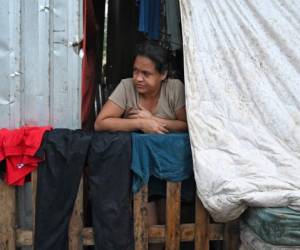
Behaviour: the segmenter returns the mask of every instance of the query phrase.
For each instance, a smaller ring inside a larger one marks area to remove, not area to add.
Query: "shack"
[[[180,249],[180,241],[194,242],[194,249],[208,249],[210,240],[224,240],[223,249],[238,249],[239,228],[227,222],[238,218],[248,206],[267,207],[289,207],[298,212],[300,206],[299,135],[300,58],[299,43],[299,3],[295,1],[275,3],[271,1],[238,1],[228,2],[181,0],[179,15],[173,13],[170,18],[179,23],[182,31],[182,45],[172,52],[174,75],[185,81],[189,129],[191,141],[197,190],[195,222],[181,225],[178,216],[180,209],[178,192],[180,183],[168,183],[167,209],[169,213],[166,225],[157,225],[148,229],[145,216],[146,188],[135,195],[134,204],[136,249],[147,249],[148,242],[166,242],[166,249]],[[137,42],[147,39],[147,35],[139,30],[139,7],[142,1],[130,0],[118,0],[98,1],[89,0],[77,1],[64,0],[24,1],[3,1],[0,13],[1,34],[0,39],[0,127],[13,129],[25,126],[44,126],[50,124],[55,128],[92,129],[95,118],[105,100],[121,79],[131,76],[133,54]],[[31,182],[17,188],[8,186],[0,180],[0,249],[32,249],[34,234],[34,221],[37,174],[33,173]],[[74,209],[69,232],[69,249],[78,249],[94,245],[92,228],[84,226],[89,219],[84,206],[85,190],[81,184]],[[171,45],[167,34],[160,42],[170,49]],[[247,237],[244,229],[243,246],[246,250]],[[160,0],[163,11],[169,0]],[[292,246],[296,249],[300,242],[294,241]],[[248,168],[249,172],[241,171],[242,167]]]

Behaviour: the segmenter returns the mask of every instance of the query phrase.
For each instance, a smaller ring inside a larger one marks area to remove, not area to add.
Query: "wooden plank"
[[[83,228],[82,234],[83,240],[83,245],[86,246],[91,246],[95,244],[94,240],[93,229],[94,228],[88,227],[87,228]]]
[[[195,226],[195,250],[200,250],[198,249],[204,250],[208,250],[209,248],[209,236],[208,232],[209,226],[209,216],[207,212],[203,206],[199,198],[197,197],[196,197]]]
[[[215,223],[217,224],[209,224],[208,227],[208,236],[209,240],[223,240],[224,228],[224,224],[218,223],[219,224]]]
[[[148,237],[149,243],[161,243],[165,242],[165,225],[153,225],[149,227]]]
[[[166,210],[166,250],[179,250],[180,248],[180,205],[181,183],[179,182],[167,182],[167,189]]]
[[[31,173],[32,196],[32,239],[34,239],[35,229],[35,217],[36,205],[36,201],[37,183],[37,170]],[[32,248],[35,249],[34,245],[34,241],[32,241]]]
[[[82,249],[83,243],[82,237],[83,223],[83,178],[81,178],[79,189],[75,203],[72,215],[69,226],[69,250],[78,250]]]
[[[154,225],[149,228],[149,233],[148,237],[149,239],[149,243],[161,243],[165,242],[166,233],[165,232],[165,226],[163,225]],[[183,242],[189,242],[194,241],[195,237],[195,224],[193,223],[188,223],[184,224],[180,224],[180,240]],[[223,240],[223,238],[224,224],[209,224],[208,229],[208,233],[209,237],[207,237],[211,240]]]
[[[234,250],[239,249],[240,242],[239,235],[239,224],[238,220],[236,220],[225,224],[224,231],[223,249],[226,250]]]
[[[148,190],[146,185],[144,186],[143,186],[139,192],[135,194],[134,199],[134,225],[135,245],[135,249],[140,250],[138,249],[148,250],[148,225],[147,210],[146,205],[148,201]]]
[[[154,225],[149,228],[148,237],[149,243],[161,243],[165,242],[166,233],[165,232],[165,225]],[[189,242],[194,241],[195,229],[195,223],[191,223],[187,224],[180,224],[180,238],[182,242]],[[17,247],[26,246],[32,246],[32,230],[26,230],[18,229],[16,236]],[[209,239],[214,240],[222,240],[223,238],[224,224],[209,224]],[[94,245],[93,229],[89,227],[85,227],[87,228],[83,228],[82,232],[83,246],[90,246]]]
[[[164,243],[166,238],[166,234],[165,225],[154,225],[149,228],[149,243]],[[190,224],[181,224],[180,227],[180,237],[181,241],[185,241],[186,242],[190,241],[194,241],[194,230],[195,228],[193,223],[188,223]]]
[[[16,203],[15,188],[7,185],[1,181],[0,182],[0,249],[3,250],[15,250],[16,248],[16,240],[15,225],[16,207]]]
[[[16,232],[16,243],[17,247],[28,246],[32,246],[33,232],[30,230],[17,229]]]

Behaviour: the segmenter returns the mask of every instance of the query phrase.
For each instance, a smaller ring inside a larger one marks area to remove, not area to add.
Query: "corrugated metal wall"
[[[80,124],[80,99],[81,60],[72,45],[80,40],[82,32],[81,24],[82,16],[82,1],[78,0],[0,0],[1,5],[0,12],[0,112],[0,127],[7,127],[14,128],[25,124],[34,125],[52,124],[56,127],[79,128]]]
[[[51,124],[55,127],[80,128],[81,80],[81,60],[72,45],[78,43],[82,35],[82,0],[0,0],[0,98],[0,128],[14,128],[24,125],[42,125]],[[17,194],[19,226],[27,228],[32,228],[31,211],[31,193],[30,186],[26,186],[19,189]]]

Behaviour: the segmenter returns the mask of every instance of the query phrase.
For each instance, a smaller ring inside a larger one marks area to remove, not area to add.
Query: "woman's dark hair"
[[[135,58],[138,56],[143,56],[148,58],[152,60],[155,65],[156,70],[160,73],[164,73],[169,70],[168,69],[168,52],[156,43],[152,41],[147,41],[137,45],[136,49]]]

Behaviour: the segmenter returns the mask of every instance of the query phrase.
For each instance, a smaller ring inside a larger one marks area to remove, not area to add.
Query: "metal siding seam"
[[[0,39],[0,66],[1,64],[0,71],[0,111],[1,115],[0,120],[0,127],[8,127],[9,125],[9,84],[10,64],[10,58],[11,48],[9,40],[10,31],[9,6],[10,2],[4,1],[0,10],[0,28],[2,33]]]
[[[9,108],[9,128],[15,128],[21,125],[21,110],[20,106],[22,89],[21,82],[21,76],[22,72],[20,72],[20,67],[21,63],[20,58],[20,51],[21,37],[20,22],[21,8],[20,1],[14,0],[15,1],[10,1],[9,6],[9,16],[10,30],[9,34],[10,42],[10,48],[12,49],[12,53],[10,53],[10,73],[9,78],[10,90],[9,103],[10,101]]]
[[[38,106],[35,99],[35,92],[41,87],[37,85],[35,74],[39,71],[37,69],[38,65],[35,64],[36,60],[38,56],[36,48],[36,29],[37,23],[35,19],[36,15],[34,6],[31,1],[21,1],[21,8],[22,12],[21,19],[21,64],[22,77],[21,79],[24,92],[22,92],[21,101],[21,118],[22,124],[32,125],[37,123],[37,119],[32,119],[35,115],[36,106]]]
[[[54,101],[53,105],[54,117],[54,125],[60,127],[70,127],[70,116],[72,112],[68,104],[68,101],[70,97],[69,90],[67,75],[68,60],[67,47],[68,46],[67,41],[68,40],[67,33],[67,23],[68,11],[66,2],[61,0],[54,0],[53,31],[53,56],[54,84]]]
[[[78,40],[78,31],[79,19],[77,18],[78,14],[78,0],[75,5],[71,0],[67,2],[59,0],[54,1],[53,18],[53,24],[51,32],[53,36],[53,59],[51,63],[53,70],[53,116],[53,124],[59,127],[78,128],[80,124],[79,118],[80,110],[80,106],[79,102],[80,98],[80,93],[79,89],[80,81],[80,57],[73,51],[72,44],[74,41]]]
[[[76,1],[76,5],[73,0],[69,0],[68,3],[68,36],[68,59],[69,57],[68,64],[68,80],[71,97],[69,101],[70,109],[72,110],[71,115],[72,124],[71,125],[72,128],[80,128],[80,121],[81,101],[80,91],[81,75],[81,60],[78,54],[76,54],[72,46],[73,43],[79,43],[80,16],[79,5],[81,1]]]
[[[48,67],[49,83],[49,118],[50,124],[54,125],[55,127],[54,116],[54,84],[53,57],[54,50],[53,43],[53,32],[54,23],[53,25],[54,13],[54,5],[53,1],[48,0],[49,12],[49,28],[48,32],[49,50],[49,63]]]
[[[50,48],[49,35],[50,37],[49,31],[51,10],[49,6],[49,0],[44,0],[42,4],[39,4],[38,9],[38,45],[37,43],[38,51],[38,71],[37,84],[43,85],[41,96],[43,98],[42,103],[42,111],[40,107],[38,111],[40,117],[42,117],[42,121],[39,121],[39,124],[50,124],[50,69]]]

